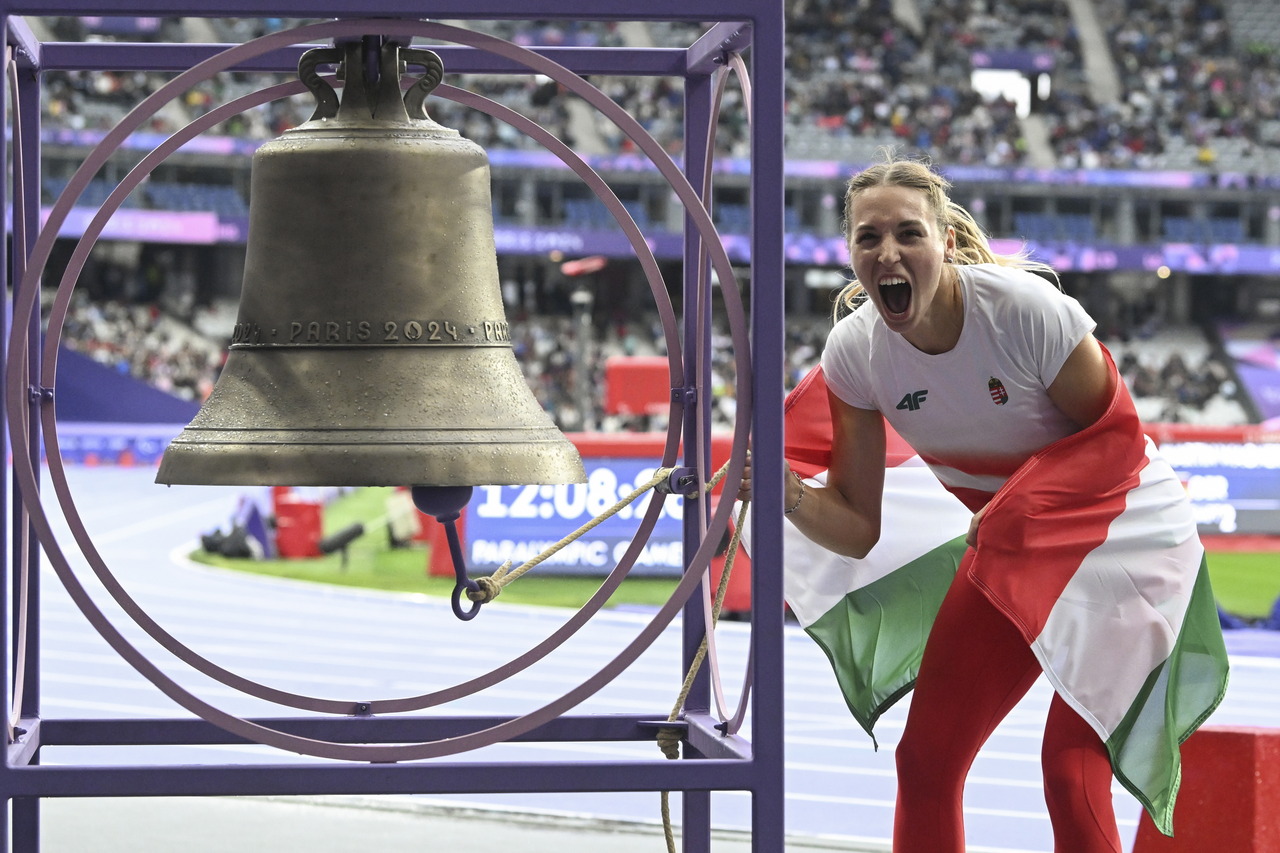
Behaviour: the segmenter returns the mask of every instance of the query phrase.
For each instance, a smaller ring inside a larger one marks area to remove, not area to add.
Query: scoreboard
[[[472,573],[493,572],[509,559],[515,567],[536,556],[647,484],[659,466],[666,435],[654,433],[570,434],[582,457],[588,481],[582,484],[554,485],[477,486],[466,510],[465,551]],[[655,495],[651,489],[538,565],[542,573],[602,575],[612,570],[630,544]],[[652,532],[634,564],[632,575],[679,576],[684,570],[683,530],[684,499],[674,494],[666,496]],[[711,441],[711,471],[717,470],[729,456],[731,437],[717,434]]]
[[[615,456],[583,457],[587,478],[586,484],[499,486],[478,486],[468,507],[467,534],[468,564],[474,569],[492,572],[509,559],[516,567],[537,555],[648,483],[657,468],[653,461]],[[539,568],[546,573],[603,575],[612,570],[627,549],[655,493],[650,490],[541,563]],[[637,574],[680,575],[683,570],[682,529],[683,499],[671,494],[664,499],[660,515],[633,569]]]
[[[1280,434],[1257,427],[1206,427],[1172,424],[1153,424],[1145,428],[1159,446],[1162,454],[1178,474],[1191,500],[1200,534],[1235,534],[1280,535]]]
[[[493,571],[509,559],[516,566],[540,553],[647,482],[657,468],[663,437],[650,434],[570,436],[581,451],[588,478],[586,484],[478,487],[467,510],[466,546],[468,562],[477,571]],[[1190,498],[1199,533],[1203,535],[1280,535],[1280,434],[1260,427],[1209,427],[1175,424],[1148,424],[1143,426],[1177,473]],[[570,574],[603,574],[611,570],[630,543],[653,495],[650,491],[547,560],[542,571]],[[634,567],[635,574],[677,575],[683,570],[682,519],[684,499],[668,495],[654,528]],[[719,437],[713,446],[713,470],[728,457],[728,437]]]

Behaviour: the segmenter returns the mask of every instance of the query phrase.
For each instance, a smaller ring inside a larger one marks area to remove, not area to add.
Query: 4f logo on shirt
[[[988,386],[992,401],[997,405],[1003,405],[1007,403],[1009,399],[1009,394],[999,379],[993,376],[989,380]]]
[[[896,409],[901,410],[915,411],[920,409],[928,393],[927,389],[907,393],[896,406]]]

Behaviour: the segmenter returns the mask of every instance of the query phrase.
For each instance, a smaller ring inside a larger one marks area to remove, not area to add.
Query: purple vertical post
[[[16,289],[25,268],[25,259],[39,227],[40,175],[40,102],[37,69],[39,48],[22,18],[0,16],[7,43],[14,44],[17,64],[16,85],[6,72],[0,97],[6,110],[14,93],[19,98],[18,110],[13,115],[20,133],[14,134],[16,149],[13,169],[23,174],[22,196],[12,199],[12,255],[4,258],[3,269]],[[21,502],[16,502],[10,509],[12,538],[8,541],[9,565],[9,605],[5,610],[14,655],[6,660],[6,714],[10,703],[16,703],[20,727],[38,716],[40,693],[39,670],[39,554],[32,528],[26,523]],[[4,835],[4,850],[10,842],[20,851],[38,851],[40,835],[40,799],[35,797],[15,797],[11,802],[10,825]],[[38,382],[40,359],[39,346],[28,347],[24,369],[33,392],[27,414],[28,446],[8,448],[9,452],[25,454],[35,465],[39,465],[40,445],[39,405],[52,404],[39,393]],[[26,331],[30,339],[39,341],[39,316],[33,316]],[[19,682],[22,686],[20,697],[16,692]],[[38,763],[38,752],[30,763]],[[9,771],[6,751],[5,773]],[[6,328],[12,319],[5,317]]]
[[[40,135],[41,125],[40,89],[35,66],[30,62],[19,62],[18,90],[22,131],[22,168],[25,176],[24,195],[15,211],[23,217],[24,246],[14,245],[13,269],[21,272],[39,228],[41,159]],[[22,717],[36,717],[40,702],[39,661],[40,651],[40,582],[38,546],[33,529],[28,525],[20,531],[21,554],[25,557],[27,576],[26,600],[28,619],[26,637],[25,684],[20,711]],[[33,461],[38,463],[42,451],[39,438],[39,405],[32,405],[29,422],[31,445],[27,450]],[[38,348],[32,347],[30,357],[31,376],[38,376]],[[38,339],[39,317],[32,318],[31,334]],[[54,405],[51,400],[40,404]]]
[[[754,680],[758,688],[752,694],[753,748],[757,785],[752,798],[753,850],[780,851],[784,849],[784,731],[782,566],[783,484],[783,398],[785,279],[783,250],[784,176],[784,137],[782,120],[784,99],[784,11],[782,2],[758,2],[755,9],[755,29],[749,57],[753,83],[754,111],[751,129],[752,186],[751,199],[752,268],[751,283],[751,317],[753,348],[753,504],[753,566],[762,567],[752,573]]]
[[[685,449],[687,466],[710,465],[709,359],[706,352],[696,352],[696,341],[709,341],[710,313],[709,288],[699,286],[700,279],[705,280],[708,265],[699,234],[686,217],[683,263],[683,299],[685,382],[697,392],[685,413]],[[706,163],[706,147],[709,134],[712,88],[710,74],[688,74],[685,79],[684,170],[697,190]],[[710,850],[711,796],[710,791],[684,791],[681,800],[683,853],[706,853]],[[705,619],[703,597],[695,593],[684,606],[682,626],[682,662],[686,670],[696,655],[704,635]],[[685,500],[684,545],[686,555],[692,555],[706,534],[710,495],[696,501]],[[710,707],[710,677],[704,666],[691,686],[685,705],[686,714],[708,714]],[[704,198],[702,203],[710,209],[711,198]]]
[[[21,502],[11,468],[6,467],[6,474],[10,479],[15,499],[12,506],[8,505],[8,499],[0,489],[0,504],[4,509],[8,522],[0,533],[5,561],[6,578],[10,580],[15,576],[13,569],[21,560],[21,549],[17,544],[20,534],[11,537],[9,533],[21,531]],[[10,785],[7,780],[12,774],[7,742],[0,768],[0,852],[8,853],[10,830]],[[12,587],[5,585],[0,588],[10,595],[0,607],[0,636],[8,636],[12,625],[17,624],[16,597],[12,595]],[[0,696],[4,697],[5,713],[11,694],[14,669],[12,659],[7,654],[0,654]],[[3,279],[5,292],[9,292],[13,285],[6,241],[0,241],[0,275]],[[11,322],[9,302],[0,314],[0,340],[9,340]],[[0,34],[4,35],[7,46],[10,20],[7,4],[0,0]],[[8,115],[9,84],[6,75],[0,74],[0,108]],[[0,426],[5,436],[5,459],[20,450],[9,447],[7,415],[0,409]],[[0,135],[0,163],[8,162],[5,135]],[[19,216],[16,199],[10,207],[14,217]]]

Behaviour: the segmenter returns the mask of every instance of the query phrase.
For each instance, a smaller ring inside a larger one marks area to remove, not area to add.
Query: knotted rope
[[[603,513],[590,520],[576,530],[515,569],[511,569],[513,561],[508,560],[489,576],[474,579],[479,588],[474,590],[468,589],[465,594],[472,601],[483,604],[491,601],[499,595],[504,587],[513,582],[531,569],[553,556],[558,552],[651,490],[667,480],[675,468],[659,468],[646,483],[638,487]]]
[[[505,587],[650,491],[669,479],[674,468],[658,468],[646,483],[638,487],[611,507],[539,554],[512,570],[512,560],[505,561],[492,575],[474,579],[479,589],[467,590],[467,597],[473,602],[488,603],[498,596]],[[750,501],[742,501],[726,551],[724,566],[712,604],[711,621],[713,629],[721,614]],[[693,684],[707,655],[708,641],[705,635],[690,664],[677,698],[667,721],[673,723],[679,719]],[[657,744],[667,759],[679,759],[683,730],[675,726],[659,728],[656,738]],[[668,853],[677,853],[670,813],[670,791],[662,791],[661,796],[661,810]],[[703,488],[709,494],[724,477],[728,467],[727,461]]]
[[[724,566],[712,605],[711,620],[713,629],[718,621],[740,543],[741,531],[745,525],[749,502],[744,500],[741,504],[726,552]],[[708,646],[708,640],[705,635],[692,660],[676,701],[668,718],[668,722],[674,722],[679,719],[694,681],[706,657]],[[667,759],[677,759],[681,756],[679,748],[684,730],[676,727],[664,727],[659,729],[656,739],[659,748]],[[668,853],[677,853],[670,811],[670,791],[661,791],[661,812]],[[727,464],[719,472],[709,488],[719,481],[727,468]]]

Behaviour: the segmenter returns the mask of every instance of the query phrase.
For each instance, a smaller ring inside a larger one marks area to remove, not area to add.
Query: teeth
[[[890,279],[885,279],[880,282],[880,286],[889,286],[905,284],[908,282],[903,278],[888,278]]]

